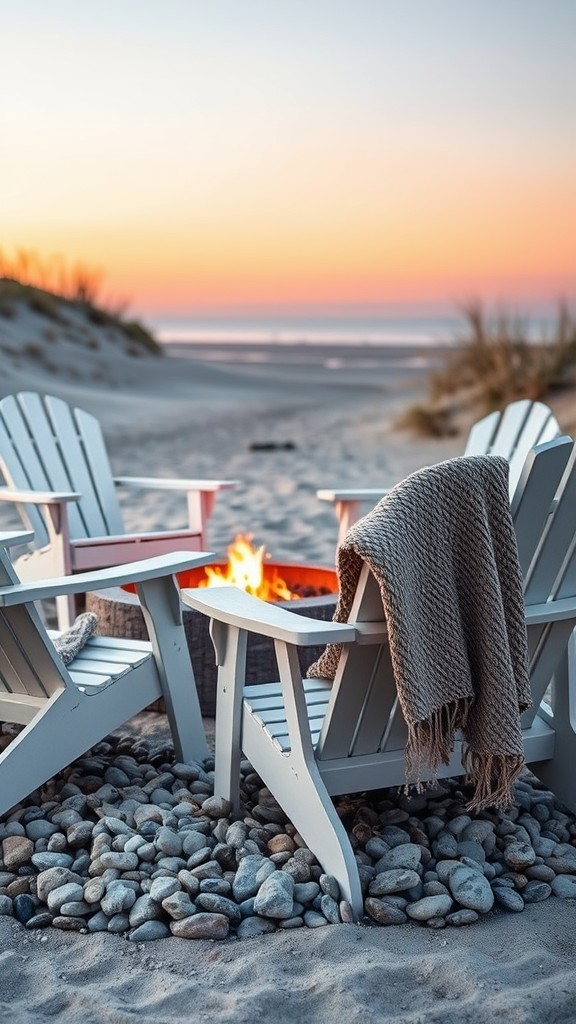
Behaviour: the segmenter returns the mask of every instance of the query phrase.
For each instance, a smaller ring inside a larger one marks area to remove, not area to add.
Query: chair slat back
[[[575,547],[576,519],[573,513],[576,501],[576,458],[571,438],[558,438],[539,446],[529,454],[517,485],[512,504],[512,512],[525,571],[534,573],[528,582],[527,595],[532,602],[540,600],[547,560],[553,553],[555,560],[550,592],[555,597],[576,593],[576,558]],[[316,752],[319,762],[334,758],[361,756],[401,749],[406,741],[407,729],[398,701],[388,644],[378,639],[376,630],[373,644],[367,637],[346,649],[341,655],[321,735]],[[571,630],[562,623],[531,627],[528,635],[531,679],[535,707],[524,716],[523,724],[531,724]],[[379,588],[368,566],[363,565],[349,620],[361,628],[362,623],[381,623],[385,632],[385,620]],[[559,583],[558,578],[567,544],[571,554]],[[571,528],[568,523],[571,508]]]
[[[543,528],[540,542],[536,549],[526,572],[526,581],[525,594],[527,604],[541,603],[553,598],[563,598],[576,594],[575,534],[576,520],[576,447],[572,453],[568,466],[560,482],[553,507]]]
[[[501,418],[501,411],[495,411],[474,423],[470,430],[467,441],[464,454],[471,455],[485,454],[489,452]]]
[[[490,414],[479,421],[471,428],[465,452],[466,455],[481,454],[492,454],[504,456],[510,462],[510,496],[514,493],[528,452],[534,446],[557,437],[561,432],[558,424],[549,407],[542,403],[524,399],[509,404],[501,413],[497,412]]]
[[[72,409],[68,404],[57,398],[25,392],[0,401],[0,467],[8,483],[15,487],[33,490],[78,491],[82,496],[78,502],[70,503],[68,511],[71,539],[124,532],[110,466],[98,421],[87,413]],[[41,513],[36,506],[27,505],[22,508],[23,517],[35,534],[35,546],[42,546],[48,542],[48,533]]]
[[[519,561],[525,580],[529,578],[536,553],[542,541],[543,535],[551,522],[550,517],[558,490],[573,452],[574,442],[569,437],[560,437],[531,449],[528,454],[511,500],[511,511],[517,538]]]
[[[123,529],[118,502],[116,498],[112,474],[99,423],[93,416],[81,410],[72,410],[68,404],[50,395],[44,400],[54,434],[72,485],[72,489],[80,492],[82,496],[78,503],[78,511],[82,521],[82,533],[76,536],[105,536],[111,533],[123,533]]]
[[[573,629],[573,621],[563,622],[559,621],[542,625],[528,627],[528,643],[530,666],[530,680],[533,705],[522,715],[522,726],[526,728],[533,724],[541,702],[549,686],[563,654]]]
[[[396,688],[388,645],[382,642],[359,643],[347,647],[341,655],[330,699],[316,751],[319,761],[337,757],[358,756],[377,752],[389,730],[395,712]],[[385,632],[383,605],[378,585],[367,564],[363,564],[350,617],[356,623],[381,623]]]
[[[68,685],[64,667],[47,634],[33,603],[0,608],[0,696],[7,694],[22,694],[35,697],[49,697]],[[0,545],[0,582],[2,586],[19,582],[6,549]]]
[[[513,493],[519,479],[527,454],[531,448],[559,436],[561,432],[559,425],[549,408],[542,403],[534,402],[531,406],[523,426],[517,438],[513,449],[507,457],[510,465],[510,493]],[[494,453],[499,455],[497,438],[494,447]],[[505,410],[502,419],[504,424],[507,410]]]

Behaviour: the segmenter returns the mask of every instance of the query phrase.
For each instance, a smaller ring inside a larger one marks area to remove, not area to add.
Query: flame
[[[215,566],[205,566],[206,579],[199,582],[199,587],[208,587],[230,585],[236,586],[250,594],[267,601],[296,599],[297,595],[293,593],[275,569],[267,577],[264,573],[264,560],[269,557],[263,545],[257,548],[252,545],[252,535],[238,534],[227,550],[228,562],[225,569]]]

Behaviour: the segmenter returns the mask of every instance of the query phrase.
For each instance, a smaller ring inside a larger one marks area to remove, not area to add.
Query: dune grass
[[[489,319],[480,303],[473,303],[464,308],[465,332],[456,341],[456,346],[447,355],[443,366],[429,376],[426,401],[406,410],[398,425],[422,435],[445,436],[456,432],[456,419],[461,409],[473,407],[482,415],[520,398],[544,399],[553,392],[576,382],[576,319],[565,303],[560,303],[551,335],[535,341],[530,338],[526,323],[503,313],[495,320]]]
[[[150,332],[138,321],[129,319],[125,315],[126,303],[113,305],[105,303],[101,298],[101,273],[78,263],[70,267],[60,256],[42,260],[37,254],[20,248],[14,257],[8,257],[0,249],[0,318],[10,319],[14,317],[19,303],[24,303],[35,312],[56,324],[64,325],[67,321],[66,312],[72,309],[81,312],[94,326],[113,327],[129,338],[131,354],[140,355],[145,351],[157,355],[163,354],[161,347]]]

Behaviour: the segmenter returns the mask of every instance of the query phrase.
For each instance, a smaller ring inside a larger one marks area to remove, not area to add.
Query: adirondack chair
[[[8,485],[0,490],[0,500],[16,505],[26,528],[33,531],[35,549],[16,560],[19,578],[29,581],[122,564],[136,559],[182,549],[200,551],[207,547],[206,526],[218,491],[235,486],[234,481],[129,477],[113,477],[99,422],[91,415],[54,397],[25,392],[0,400],[0,469]],[[180,530],[126,534],[114,485],[159,489],[171,494],[178,491],[187,493],[189,527]],[[57,596],[58,627],[65,629],[76,616],[75,597],[70,592]]]
[[[531,448],[559,436],[561,430],[550,408],[543,403],[526,400],[519,400],[508,405],[502,412],[496,411],[476,422],[470,430],[464,454],[468,455],[485,454],[503,455],[510,463],[510,495],[514,493],[526,456]],[[349,528],[361,516],[363,507],[373,507],[390,488],[348,488],[344,489],[321,489],[316,492],[319,499],[333,504],[338,521],[338,545],[342,542]]]
[[[194,678],[182,623],[179,593],[174,573],[211,562],[213,554],[180,552],[158,556],[117,568],[111,568],[66,578],[21,585],[8,555],[8,547],[28,540],[26,533],[0,532],[0,720],[26,726],[0,755],[0,816],[114,729],[160,697],[164,697],[177,757],[181,761],[206,758],[208,751]],[[93,636],[74,659],[66,668],[32,602],[61,593],[72,593],[111,586],[126,582],[136,583],[151,642]]]
[[[349,900],[357,918],[363,914],[362,894],[354,855],[343,825],[335,811],[331,796],[401,785],[405,782],[404,751],[407,731],[398,700],[388,645],[381,595],[374,576],[364,562],[348,624],[322,623],[261,601],[233,588],[183,590],[183,601],[211,618],[211,633],[219,667],[217,695],[215,793],[232,800],[235,810],[239,805],[239,765],[242,751],[317,857],[326,872],[337,877],[344,898]],[[574,661],[568,664],[567,647],[576,622],[576,585],[575,522],[576,474],[573,460],[565,472],[575,444],[568,438],[559,438],[530,451],[511,504],[525,586],[525,608],[530,660],[530,682],[534,705],[522,718],[524,753],[534,772],[566,803],[576,808],[574,768],[576,761]],[[334,681],[301,678],[297,647],[341,641],[345,645]],[[274,639],[280,681],[254,684],[246,676],[246,642],[249,631]],[[439,778],[462,775],[461,743],[457,741],[450,762],[439,771]],[[551,683],[552,698],[543,699]]]

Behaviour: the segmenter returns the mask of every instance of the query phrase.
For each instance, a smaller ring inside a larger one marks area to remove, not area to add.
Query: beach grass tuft
[[[576,380],[576,318],[564,301],[559,304],[555,324],[548,336],[533,341],[526,322],[503,312],[494,320],[488,317],[481,303],[473,302],[464,308],[465,331],[456,341],[456,347],[448,352],[441,367],[429,375],[426,400],[421,405],[409,407],[398,424],[421,435],[448,436],[454,432],[455,418],[459,410],[474,407],[481,415],[502,407],[512,401],[522,398],[542,400],[555,391],[572,385]]]
[[[79,263],[70,266],[58,255],[45,260],[32,251],[20,248],[13,257],[9,257],[0,250],[0,316],[7,318],[14,317],[18,303],[24,303],[37,314],[57,324],[65,325],[69,319],[66,315],[68,311],[82,313],[90,324],[100,327],[110,327],[119,331],[129,340],[128,353],[134,355],[148,354],[161,355],[163,350],[151,333],[138,321],[125,318],[126,303],[106,304],[101,297],[101,272]]]

